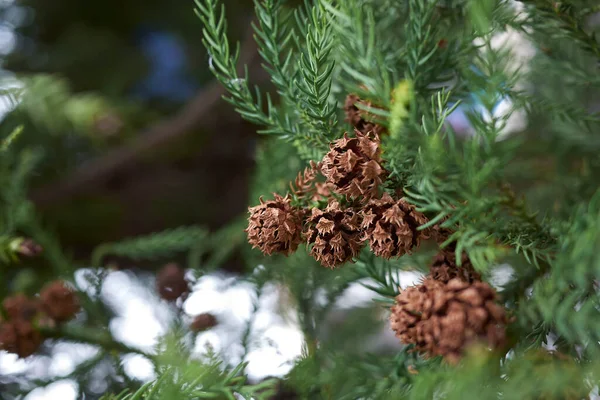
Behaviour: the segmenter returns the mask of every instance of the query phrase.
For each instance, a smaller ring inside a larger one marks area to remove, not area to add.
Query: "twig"
[[[32,197],[38,206],[47,206],[61,201],[93,186],[116,171],[133,163],[144,154],[182,137],[189,133],[203,121],[208,120],[212,110],[218,105],[221,98],[225,92],[222,85],[215,80],[203,89],[173,117],[157,124],[144,132],[141,132],[133,142],[114,149],[105,154],[82,165],[66,177],[60,180],[41,187],[33,192]],[[258,57],[251,27],[246,34],[241,47],[240,58],[240,69],[254,61]]]
[[[559,2],[555,2],[546,0],[520,0],[521,3],[531,5],[547,15],[549,17],[553,18],[559,23],[561,28],[570,33],[574,39],[578,41],[583,45],[583,49],[596,57],[600,63],[600,46],[594,35],[587,32],[584,28],[583,22],[574,13],[572,8],[566,9],[568,8],[562,9]]]

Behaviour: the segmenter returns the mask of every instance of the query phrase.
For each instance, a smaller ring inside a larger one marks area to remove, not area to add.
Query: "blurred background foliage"
[[[43,346],[25,371],[0,374],[0,399],[51,385],[57,380],[35,371],[49,367],[56,355],[67,354],[75,369],[67,376],[77,382],[79,395],[90,399],[139,387],[144,383],[125,371],[125,358],[140,351],[114,342],[82,361],[79,342],[94,343],[94,337],[115,332],[113,324],[125,310],[117,310],[105,293],[102,280],[115,270],[125,271],[125,291],[134,293],[141,285],[146,290],[141,297],[153,308],[153,318],[187,344],[191,339],[177,336],[189,317],[155,300],[153,273],[167,262],[178,262],[199,277],[219,268],[225,277],[253,268],[264,259],[248,248],[244,231],[247,206],[263,193],[284,190],[302,165],[293,146],[283,142],[260,140],[253,125],[243,121],[221,97],[223,90],[209,71],[209,57],[201,43],[202,25],[193,11],[194,1],[79,1],[0,0],[0,137],[7,138],[17,127],[22,132],[0,164],[4,192],[23,204],[6,207],[7,218],[21,221],[12,225],[0,218],[0,225],[12,235],[32,236],[44,246],[45,256],[0,267],[0,298],[22,291],[33,296],[45,282],[60,277],[90,286],[81,298],[86,313],[75,323],[93,334],[87,338],[68,335]],[[244,41],[243,58],[255,70],[260,69],[250,32],[251,0],[228,0],[231,39]],[[251,328],[231,325],[227,315],[219,319],[226,337]],[[310,271],[324,272],[307,256],[294,262],[299,272],[310,262]],[[220,355],[227,365],[209,361],[205,368],[228,368],[232,361]],[[253,74],[257,83],[266,83],[266,73]],[[236,286],[225,278],[215,278],[222,286]],[[7,193],[25,187],[28,193]],[[260,285],[273,276],[262,277]],[[159,248],[157,254],[145,250]],[[244,343],[246,353],[252,343]],[[152,234],[164,230],[165,236]]]
[[[192,10],[193,2],[143,1],[94,1],[62,0],[54,2],[18,0],[0,2],[0,19],[6,44],[2,58],[2,104],[10,110],[2,125],[3,135],[22,124],[28,133],[15,145],[21,148],[34,148],[44,153],[32,182],[32,197],[48,223],[56,230],[65,246],[78,255],[85,257],[97,243],[182,225],[198,224],[217,229],[244,211],[248,201],[248,185],[254,163],[253,156],[256,144],[254,128],[242,122],[208,87],[212,81],[208,68],[208,57],[200,41],[201,27]],[[64,185],[80,169],[90,164],[108,162],[121,150],[138,146],[147,137],[149,141],[157,126],[166,139],[141,151],[133,150],[119,166],[99,175],[83,179],[75,187],[64,190]],[[233,38],[246,36],[253,3],[234,0],[229,7]],[[209,109],[194,109],[204,95],[213,104]]]

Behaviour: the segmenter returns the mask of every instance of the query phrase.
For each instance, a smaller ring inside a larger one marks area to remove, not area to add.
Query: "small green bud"
[[[43,252],[43,248],[32,239],[19,237],[11,241],[9,245],[10,252],[16,256],[22,256],[30,258],[35,257],[39,255]]]
[[[409,80],[403,80],[392,90],[392,99],[390,121],[390,133],[393,138],[397,138],[404,124],[405,120],[409,117],[410,107],[414,94],[413,83]]]

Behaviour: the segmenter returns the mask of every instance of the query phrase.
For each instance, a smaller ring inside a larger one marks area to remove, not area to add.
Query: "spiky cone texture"
[[[264,255],[270,255],[277,253],[288,255],[296,251],[298,246],[302,241],[302,224],[304,211],[291,205],[291,199],[289,195],[283,197],[274,193],[274,200],[264,201],[261,196],[259,205],[249,208],[249,224],[246,230],[248,237],[248,241],[254,248],[258,248]]]
[[[321,165],[314,162],[315,161],[310,161],[310,165],[303,170],[305,171],[300,171],[297,176],[293,183],[290,182],[290,188],[294,196],[299,199],[306,199],[312,197],[312,196],[316,190],[315,185],[316,178],[320,171]]]
[[[443,248],[440,248],[439,252],[433,257],[430,267],[430,276],[435,280],[446,283],[452,279],[457,278],[469,282],[477,281],[481,280],[481,276],[474,268],[467,254],[463,252],[461,254],[461,263],[460,267],[457,262],[456,251],[456,242],[453,242]],[[439,226],[446,220],[444,218],[439,224],[433,225],[429,231],[430,235],[440,246],[451,237],[454,232],[450,229]]]
[[[326,179],[326,183],[330,184],[334,191],[349,198],[366,200],[377,196],[379,188],[388,173],[381,165],[380,148],[380,140],[378,135],[373,133],[364,134],[355,130],[356,137],[350,139],[346,133],[343,138],[337,140],[330,144],[330,151],[323,157],[321,171]]]
[[[463,252],[461,256],[461,265],[457,266],[455,248],[454,246],[449,246],[449,247],[441,250],[434,256],[433,261],[430,267],[430,275],[434,280],[446,283],[453,279],[457,278],[466,282],[472,282],[481,280],[481,276],[474,268],[467,255]]]
[[[429,221],[426,216],[415,209],[415,207],[403,199],[396,200],[386,193],[379,199],[371,199],[361,211],[363,235],[361,239],[368,241],[372,252],[376,255],[387,259],[401,256],[410,252],[420,244],[421,240],[430,238],[432,234],[432,229],[419,230],[418,227]]]
[[[25,295],[20,293],[6,298],[5,298],[2,304],[4,310],[8,320],[14,320],[19,319],[30,320],[41,311],[40,302],[36,299],[30,299]]]
[[[156,288],[161,298],[168,301],[175,301],[183,295],[189,293],[189,285],[185,277],[185,270],[175,263],[169,263],[159,270],[156,277]]]
[[[42,343],[44,339],[41,333],[36,328],[31,320],[18,319],[4,322],[0,325],[0,350],[4,350],[8,352],[16,354],[21,358],[25,358],[35,353]]]
[[[190,325],[190,329],[194,332],[199,332],[204,331],[213,327],[217,325],[218,322],[215,316],[209,313],[203,313],[196,316]]]
[[[64,322],[74,318],[81,308],[77,295],[72,288],[68,287],[65,282],[58,280],[47,284],[40,292],[41,307],[47,315],[57,322]]]
[[[443,356],[448,363],[455,363],[459,361],[463,353],[469,345],[481,342],[492,348],[498,348],[504,345],[506,317],[504,308],[495,303],[496,295],[494,289],[484,282],[478,281],[470,283],[455,278],[445,284],[428,277],[420,284],[403,290],[396,298],[396,304],[392,307],[390,319],[392,328],[402,343],[415,345],[416,350],[422,352],[427,356]]]
[[[317,178],[321,173],[322,162],[318,164],[311,160],[310,165],[303,171],[299,172],[294,182],[290,184],[292,192],[296,198],[300,200],[319,201],[329,198],[333,189],[332,185],[325,182],[318,182]]]
[[[364,119],[365,113],[356,106],[357,103],[364,103],[364,101],[360,99],[360,97],[354,94],[348,94],[345,100],[344,109],[346,118],[344,119],[359,131],[365,134],[372,132],[380,136],[384,132],[385,128],[380,125],[369,122]]]
[[[304,235],[309,246],[311,256],[324,266],[330,268],[335,268],[349,261],[354,257],[358,255],[362,247],[360,236],[360,217],[353,209],[341,207],[338,201],[331,201],[324,211],[313,207],[311,216],[307,220],[306,227]]]
[[[313,161],[311,161],[309,167],[305,168],[304,171],[299,172],[293,184],[290,182],[290,188],[295,196],[300,199],[306,198],[312,194],[315,190],[315,185],[314,187],[316,177],[320,170],[320,166]]]

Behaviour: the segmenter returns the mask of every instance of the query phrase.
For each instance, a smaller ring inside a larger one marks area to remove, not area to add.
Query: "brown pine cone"
[[[0,323],[0,350],[4,350],[11,353],[17,354],[19,357],[24,358],[34,354],[44,340],[40,332],[36,330],[31,320],[17,319],[13,320]]]
[[[479,281],[468,283],[455,278],[446,284],[428,277],[419,285],[407,288],[398,295],[390,317],[391,326],[402,343],[415,345],[416,350],[424,352],[428,356],[443,356],[449,363],[457,363],[467,346],[478,341],[486,342],[489,347],[496,348],[504,345],[506,317],[504,308],[495,303],[496,293],[488,284]]]
[[[364,113],[356,106],[357,103],[361,103],[363,102],[357,95],[353,94],[349,94],[346,98],[344,106],[344,109],[346,117],[345,120],[351,124],[359,131],[364,134],[371,133],[371,132],[379,135],[384,132],[385,128],[380,125],[369,122],[364,119],[363,116]]]
[[[467,255],[463,251],[461,258],[461,267],[457,266],[456,259],[456,255],[454,246],[449,246],[434,256],[433,261],[430,267],[430,275],[434,280],[446,283],[455,278],[471,283],[472,282],[481,280],[481,276],[474,268]]]
[[[38,330],[36,326],[49,326],[48,318],[42,311],[41,303],[36,299],[31,299],[22,294],[18,294],[4,300],[2,304],[8,318],[7,321],[0,321],[0,350],[4,350],[16,354],[22,358],[32,355],[39,347],[43,341],[42,335]]]
[[[40,332],[36,329],[31,321],[19,320],[12,321],[17,337],[17,341],[16,346],[17,350],[16,354],[23,358],[31,355],[37,351],[43,341],[43,338]]]
[[[41,305],[44,312],[56,322],[64,322],[73,318],[79,311],[81,307],[76,293],[62,281],[58,280],[48,284],[41,290],[40,295]]]
[[[7,316],[9,320],[18,320],[16,319],[30,320],[40,313],[41,309],[39,301],[29,298],[23,294],[18,294],[13,296],[5,298],[2,304]]]
[[[168,301],[174,301],[183,295],[189,293],[189,285],[185,277],[185,270],[183,269],[175,263],[169,263],[159,270],[156,277],[156,284],[157,290],[161,298]]]
[[[0,349],[12,353],[17,353],[17,336],[14,324],[13,322],[2,322],[0,325]]]
[[[367,199],[377,196],[378,190],[387,173],[381,165],[379,138],[376,134],[363,134],[356,130],[356,138],[349,138],[345,133],[344,138],[337,140],[330,145],[330,150],[323,159],[321,170],[326,179],[327,184],[331,184],[336,192],[344,195],[348,198],[362,198]]]
[[[336,201],[331,201],[325,210],[314,208],[311,215],[307,221],[305,236],[308,243],[311,247],[310,254],[313,257],[324,266],[332,268],[336,267],[350,260],[354,257],[358,255],[362,246],[360,238],[360,219],[358,214],[353,210],[349,208],[341,208],[340,204]]]
[[[190,326],[191,330],[194,332],[200,332],[211,328],[217,325],[217,320],[215,316],[209,313],[203,313],[196,316]]]
[[[246,230],[248,237],[248,241],[254,248],[258,248],[266,255],[270,255],[274,253],[281,253],[287,256],[295,251],[302,240],[301,235],[302,229],[303,211],[295,207],[292,207],[289,195],[284,198],[275,193],[274,200],[265,202],[261,197],[260,201],[260,205],[249,208],[250,215],[248,228]]]
[[[432,233],[431,229],[418,230],[417,228],[429,221],[424,215],[416,210],[414,206],[402,199],[396,201],[387,193],[380,199],[371,199],[361,212],[363,218],[362,227],[364,231],[363,239],[369,242],[371,250],[376,255],[388,259],[392,257],[398,257],[411,252],[413,248],[417,247],[422,239],[429,239]]]

